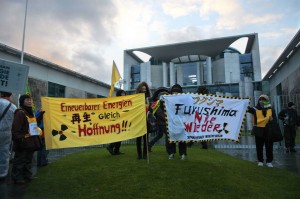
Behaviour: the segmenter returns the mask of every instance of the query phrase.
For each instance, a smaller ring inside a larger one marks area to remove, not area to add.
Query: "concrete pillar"
[[[211,57],[207,57],[206,61],[207,65],[207,84],[212,84],[212,70]]]
[[[244,77],[244,81],[245,93],[245,97],[249,97],[250,98],[250,102],[251,106],[254,106],[254,100],[253,91],[253,87],[252,78],[250,77]]]
[[[254,103],[253,106],[257,104],[259,97],[259,96],[263,94],[263,92],[258,90],[254,90],[254,95],[253,99]]]
[[[200,63],[200,84],[202,85],[204,82],[204,64],[202,63]]]
[[[239,81],[239,97],[244,98],[245,96],[245,88],[244,81],[240,80],[242,81]]]
[[[166,87],[168,86],[168,78],[167,69],[167,65],[164,61],[163,63],[163,86]]]
[[[255,40],[254,40],[251,53],[252,53],[252,60],[254,76],[254,81],[261,81],[262,77],[261,79],[261,67],[260,56],[259,43],[258,39],[258,35],[256,32],[255,36]]]
[[[175,80],[175,67],[174,63],[170,62],[170,86],[174,85],[176,83]]]
[[[124,78],[123,83],[124,83],[123,85],[123,89],[126,90],[130,90],[131,88],[130,89],[131,81],[131,66],[129,64],[125,64],[123,70],[123,80]]]
[[[254,106],[253,86],[252,79],[251,77],[244,77],[244,83],[245,93],[245,97],[249,97],[250,99],[250,106]],[[247,114],[246,123],[246,128],[249,132],[252,128],[252,116],[251,114]]]
[[[199,62],[198,61],[196,65],[197,73],[197,85],[200,86],[202,84],[201,79],[201,68],[200,67],[201,63]]]
[[[176,72],[177,76],[176,74],[177,77],[176,80],[177,78],[176,83],[177,83],[181,85],[183,85],[183,69],[182,65],[177,65],[176,68]]]
[[[147,66],[146,64],[147,72],[147,79],[146,77],[148,85],[151,89],[152,87],[152,72],[151,74],[152,69],[151,62],[150,61],[146,62]]]

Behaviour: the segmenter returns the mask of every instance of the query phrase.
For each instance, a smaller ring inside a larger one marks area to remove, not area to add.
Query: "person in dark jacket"
[[[255,136],[256,149],[258,162],[258,166],[263,166],[264,164],[263,152],[263,148],[265,145],[266,153],[266,166],[269,167],[273,167],[272,163],[273,159],[273,142],[271,139],[270,133],[267,127],[268,122],[275,120],[276,122],[276,117],[275,113],[271,107],[270,100],[269,102],[269,97],[266,95],[261,95],[256,106],[249,109],[248,112],[252,114],[253,127],[252,132]]]
[[[170,143],[169,140],[166,140],[166,148],[167,152],[169,155],[169,160],[174,159],[174,156],[176,152],[176,143]],[[179,141],[178,143],[180,158],[182,160],[186,160],[187,152],[187,145],[185,141]],[[173,94],[183,93],[182,87],[178,84],[176,84],[172,86],[170,91],[172,95]],[[167,135],[166,138],[167,139],[169,139]]]
[[[299,127],[298,119],[298,115],[297,113],[295,104],[293,102],[289,102],[288,104],[288,108],[283,110],[279,113],[278,118],[283,121],[284,129],[284,135],[286,151],[287,153],[292,152],[296,152],[295,147],[296,130],[298,126]]]
[[[13,160],[12,171],[12,178],[15,184],[23,184],[32,180],[33,179],[31,170],[34,151],[31,151],[23,149],[22,146],[26,140],[26,139],[30,137],[30,131],[34,129],[29,127],[35,124],[37,129],[37,124],[34,113],[32,107],[32,99],[30,95],[27,94],[20,96],[19,101],[20,108],[15,111],[14,118],[12,126],[12,138],[14,142],[14,147],[15,155]]]
[[[162,138],[165,133],[166,135],[166,120],[164,111],[163,107],[164,105],[162,100],[160,100],[160,96],[169,94],[169,90],[168,89],[164,87],[159,87],[154,93],[152,98],[153,100],[151,107],[152,114],[154,114],[156,118],[158,129],[156,136],[149,142],[148,148],[149,152],[153,151],[151,150],[153,146],[158,140]]]
[[[111,155],[120,155],[125,153],[121,152],[120,151],[121,141],[118,142],[110,143],[108,147],[107,148],[107,149]],[[125,96],[126,94],[127,93],[123,90],[119,90],[116,92],[116,96]]]
[[[146,161],[147,157],[148,151],[147,152],[148,142],[148,132],[144,135],[136,138],[136,144],[138,157],[137,158],[138,160],[145,159]],[[147,114],[149,103],[149,98],[152,96],[151,91],[147,83],[145,82],[140,82],[137,87],[136,90],[136,94],[140,93],[144,93],[145,95],[145,102],[146,112]],[[142,148],[142,138],[143,140],[143,151]]]

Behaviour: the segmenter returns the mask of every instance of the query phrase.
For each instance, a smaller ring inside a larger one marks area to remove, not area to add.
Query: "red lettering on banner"
[[[78,131],[79,137],[86,136],[98,135],[105,134],[114,133],[119,134],[121,131],[121,125],[119,123],[106,126],[98,126],[98,124],[97,123],[93,124],[93,127],[87,127],[85,123],[82,128],[79,124],[78,127]]]
[[[187,132],[218,132],[218,128],[220,127],[220,124],[214,124],[214,121],[216,121],[216,117],[211,117],[210,119],[209,115],[205,115],[205,117],[204,117],[197,112],[195,113],[194,122],[184,122],[185,130]],[[201,124],[202,119],[204,119],[203,123]]]

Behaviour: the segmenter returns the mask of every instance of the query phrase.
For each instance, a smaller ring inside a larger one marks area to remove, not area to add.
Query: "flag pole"
[[[23,64],[24,54],[24,47],[25,33],[26,25],[27,11],[28,0],[26,0],[26,6],[25,13],[24,24],[23,33],[22,44],[21,59],[21,64]]]

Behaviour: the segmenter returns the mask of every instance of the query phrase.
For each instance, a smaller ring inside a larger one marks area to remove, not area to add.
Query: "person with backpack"
[[[296,130],[298,126],[299,127],[298,119],[298,115],[297,113],[295,104],[293,102],[289,102],[288,104],[288,108],[281,111],[278,116],[280,120],[284,121],[283,122],[284,128],[284,135],[286,151],[287,153],[292,152],[296,152],[295,147]]]
[[[6,179],[9,169],[9,161],[10,151],[11,141],[12,137],[11,130],[14,114],[14,113],[17,108],[12,102],[11,97],[12,93],[8,92],[0,91],[0,155],[1,153],[0,160],[0,184],[5,183]]]
[[[158,129],[156,132],[157,133],[155,137],[149,142],[148,147],[149,152],[153,151],[151,150],[153,146],[158,140],[162,138],[164,134],[166,134],[167,129],[166,128],[166,119],[163,107],[164,105],[162,100],[160,100],[160,96],[164,95],[169,94],[169,90],[168,89],[164,87],[159,87],[154,93],[152,98],[153,100],[153,102],[150,107],[150,113],[148,114],[154,114],[155,118],[156,118],[156,122]]]

